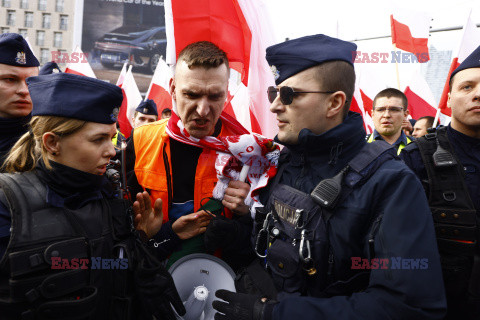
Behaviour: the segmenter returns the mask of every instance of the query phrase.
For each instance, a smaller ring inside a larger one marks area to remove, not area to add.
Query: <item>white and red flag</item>
[[[443,91],[441,97],[439,104],[439,108],[441,113],[447,116],[451,117],[451,109],[447,107],[448,94],[449,90],[449,84],[450,76],[455,69],[480,45],[480,31],[472,20],[469,13],[467,21],[463,28],[463,34],[459,44],[457,53],[454,57],[451,64]]]
[[[172,109],[172,100],[171,96],[169,92],[169,82],[173,75],[173,73],[171,69],[166,63],[163,59],[159,59],[158,63],[150,84],[149,88],[145,97],[145,99],[152,99],[156,103],[157,107],[158,114],[160,115],[163,109],[167,108]]]
[[[90,65],[87,59],[83,59],[81,58],[79,59],[71,59],[75,61],[73,62],[69,62],[66,67],[65,69],[65,73],[68,73],[80,75],[89,77],[96,78],[96,77],[93,70]],[[81,49],[77,46],[76,47],[74,51],[73,50],[72,57],[75,53],[75,56],[80,57],[85,57],[85,55]]]
[[[436,102],[429,86],[419,70],[415,71],[409,83],[405,89],[404,92],[407,97],[408,101],[408,108],[410,115],[413,119],[418,119],[424,116],[430,116],[435,117],[437,110],[436,106]]]
[[[117,80],[116,85],[120,87],[122,87],[122,85],[124,81],[127,70],[127,63],[124,63],[123,67],[122,68],[118,79]]]
[[[131,71],[132,67],[131,65],[125,75],[123,81],[120,86],[123,92],[124,98],[119,112],[118,121],[122,134],[127,138],[130,136],[132,129],[132,120],[135,110],[138,106],[142,100],[140,92]],[[123,75],[120,75],[119,79],[120,81],[120,77]]]
[[[269,23],[266,9],[261,1],[247,0],[165,0],[165,16],[167,35],[167,63],[171,65],[175,64],[178,54],[186,45],[198,41],[212,41],[228,54],[230,67],[238,73],[241,80],[237,88],[230,88],[230,105],[226,105],[225,112],[235,116],[244,126],[255,132],[272,137],[277,131],[275,116],[269,112],[269,104],[266,93],[267,87],[274,84],[273,76],[265,59],[265,50],[267,46],[274,44],[272,29]],[[243,95],[243,97],[235,98],[237,94]]]
[[[406,10],[398,8],[390,17],[391,24],[392,42],[397,48],[415,54],[419,62],[426,62],[430,59],[428,49],[428,41],[431,18],[426,13]]]

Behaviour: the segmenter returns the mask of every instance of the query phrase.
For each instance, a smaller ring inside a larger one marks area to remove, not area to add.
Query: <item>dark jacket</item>
[[[440,264],[430,211],[420,183],[413,173],[399,159],[392,155],[392,159],[382,162],[374,162],[364,170],[369,172],[369,179],[353,188],[348,195],[338,204],[328,224],[328,237],[333,253],[333,281],[342,281],[348,279],[360,271],[353,268],[352,258],[367,259],[369,251],[367,237],[373,223],[377,221],[378,229],[374,238],[374,257],[389,260],[387,269],[372,269],[366,290],[349,295],[337,295],[330,298],[289,296],[276,305],[273,312],[273,319],[442,319],[446,306],[444,290],[441,278]],[[321,180],[336,175],[361,150],[366,143],[361,115],[350,113],[342,124],[320,135],[316,135],[306,129],[300,132],[298,145],[285,147],[280,166],[285,166],[280,182],[309,194]],[[412,266],[409,259],[426,262],[424,268]],[[398,261],[404,260],[400,267],[392,265],[394,259]],[[268,189],[262,196],[263,204],[269,193]]]

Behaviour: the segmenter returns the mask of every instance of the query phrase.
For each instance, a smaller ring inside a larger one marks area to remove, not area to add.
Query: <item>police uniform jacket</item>
[[[352,180],[359,179],[363,176],[370,176],[367,180],[354,186],[345,197],[341,197],[326,226],[332,262],[330,272],[321,266],[317,266],[317,276],[323,277],[322,273],[330,273],[327,280],[330,284],[345,281],[362,272],[370,272],[366,289],[352,294],[331,294],[327,297],[317,293],[325,288],[308,288],[306,296],[279,293],[280,302],[274,307],[272,319],[442,319],[446,305],[439,258],[429,207],[421,185],[411,170],[395,156],[395,151],[383,154],[384,161],[374,161],[361,172],[346,176],[342,188]],[[366,144],[362,119],[359,114],[350,112],[342,124],[320,135],[316,135],[306,129],[300,131],[298,145],[287,145],[280,160],[281,176],[278,182],[309,194],[321,180],[335,176]],[[368,258],[389,259],[388,268],[370,268],[363,261]],[[392,258],[407,259],[402,268],[392,268]],[[409,259],[426,262],[422,267],[410,265]],[[353,268],[353,259],[362,259],[360,270]],[[373,234],[373,248],[369,255],[368,234]],[[261,200],[265,205],[267,196],[273,192],[267,189],[262,195]],[[275,278],[279,271],[271,273],[277,288],[281,291]],[[314,281],[305,274],[307,284]],[[276,269],[275,262],[270,261],[271,268]]]

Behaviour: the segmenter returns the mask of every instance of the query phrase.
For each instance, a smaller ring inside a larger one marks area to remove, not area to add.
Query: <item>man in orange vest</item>
[[[162,199],[164,223],[161,230],[155,237],[155,245],[164,257],[170,255],[169,264],[180,257],[190,253],[206,251],[202,235],[211,219],[211,215],[204,211],[202,206],[208,201],[217,182],[215,167],[216,156],[215,141],[220,137],[242,134],[247,132],[237,121],[222,112],[226,102],[228,90],[229,65],[226,53],[211,42],[203,41],[188,45],[180,52],[175,69],[175,75],[170,82],[170,90],[174,105],[171,119],[165,119],[134,129],[131,140],[127,146],[127,165],[129,186],[133,192],[140,192],[144,189],[150,193],[153,202],[158,198]],[[248,208],[244,203],[250,187],[244,183],[234,181],[229,184],[222,203],[226,210],[227,217],[239,216],[248,219]],[[237,228],[227,220],[226,228],[230,228],[229,236],[237,233],[233,232]]]

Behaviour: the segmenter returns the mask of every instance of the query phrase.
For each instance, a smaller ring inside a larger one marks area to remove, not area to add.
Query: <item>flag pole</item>
[[[399,70],[398,63],[398,59],[395,59],[396,73],[397,84],[398,90],[401,90],[400,83]],[[395,54],[397,50],[396,46],[393,42],[394,54]]]

